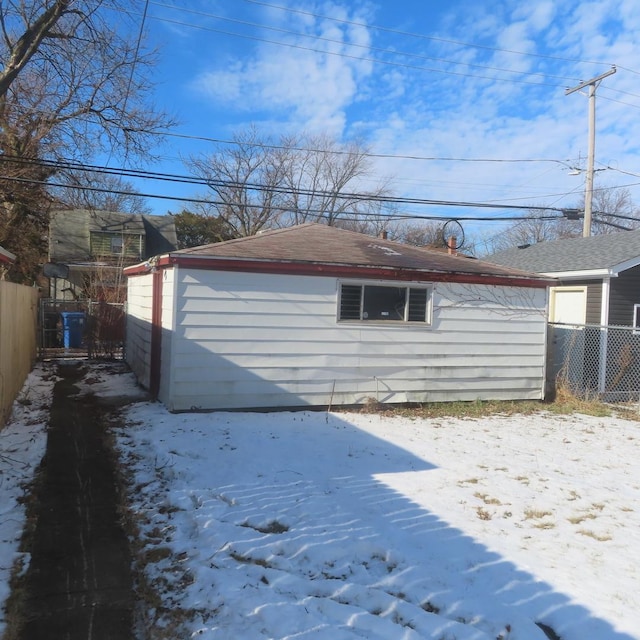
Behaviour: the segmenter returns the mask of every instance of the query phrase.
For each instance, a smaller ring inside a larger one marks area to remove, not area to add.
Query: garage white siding
[[[140,384],[146,388],[150,386],[152,298],[152,274],[148,274],[128,278],[127,299],[126,357],[127,362],[136,376]]]
[[[414,402],[489,399],[542,399],[545,363],[546,289],[444,284],[433,285],[432,325],[347,323],[337,322],[338,279],[334,277],[278,275],[179,268],[165,270],[174,274],[163,282],[163,331],[161,400],[172,410],[261,408],[364,403],[370,399],[382,402]]]
[[[160,354],[162,375],[160,379],[159,398],[167,397],[172,383],[172,369],[171,359],[174,328],[175,326],[175,291],[174,282],[175,274],[180,270],[177,268],[163,270],[162,279],[162,302],[161,321],[162,329],[161,352]]]

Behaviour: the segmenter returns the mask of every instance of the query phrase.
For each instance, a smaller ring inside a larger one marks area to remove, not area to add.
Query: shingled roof
[[[158,266],[173,264],[203,268],[239,268],[247,270],[263,271],[275,265],[288,265],[288,273],[346,273],[348,269],[359,269],[364,276],[369,271],[388,270],[391,277],[415,277],[421,274],[423,278],[439,273],[445,280],[452,274],[466,275],[476,280],[488,277],[526,281],[533,286],[544,286],[547,280],[534,274],[477,260],[420,247],[403,244],[355,232],[315,223],[309,223],[261,233],[253,236],[176,251],[157,258]],[[131,267],[125,271],[131,275],[136,271]]]
[[[640,263],[640,230],[594,236],[563,239],[555,241],[539,243],[521,248],[510,249],[490,255],[485,260],[500,265],[548,275],[571,272],[600,272],[611,275]]]

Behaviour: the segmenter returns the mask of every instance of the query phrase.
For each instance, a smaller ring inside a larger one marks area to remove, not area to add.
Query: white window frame
[[[432,311],[433,285],[424,283],[392,281],[345,281],[338,281],[338,290],[336,316],[337,322],[341,324],[381,324],[387,326],[405,326],[428,327],[432,326]],[[389,318],[369,318],[365,316],[366,311],[364,307],[365,287],[381,287],[393,289],[405,289],[405,295],[403,319]],[[360,317],[343,319],[341,315],[343,286],[360,287]],[[425,320],[409,320],[410,290],[421,290],[426,292],[425,315]]]
[[[632,317],[633,334],[636,335],[640,334],[640,304],[634,304],[633,307],[633,319]]]
[[[112,255],[123,255],[125,248],[125,241],[123,235],[110,235],[110,247]],[[115,246],[119,243],[119,249]]]

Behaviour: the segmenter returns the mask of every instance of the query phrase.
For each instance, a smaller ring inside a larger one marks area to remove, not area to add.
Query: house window
[[[101,232],[91,231],[90,236],[90,253],[93,258],[104,259],[112,258],[116,256],[134,260],[143,258],[144,244],[144,239],[142,235],[130,233],[112,232]]]
[[[426,287],[400,286],[386,285],[353,284],[342,283],[340,287],[340,297],[338,313],[338,321],[410,322],[429,323],[429,311],[430,289]]]
[[[111,254],[122,255],[124,247],[123,237],[120,235],[115,235],[110,237]]]

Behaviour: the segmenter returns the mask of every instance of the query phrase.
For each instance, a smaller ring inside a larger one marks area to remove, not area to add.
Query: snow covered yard
[[[475,419],[414,419],[359,413],[244,413],[170,414],[159,404],[138,402],[127,407],[117,434],[118,449],[130,482],[130,508],[140,530],[136,544],[147,579],[140,589],[148,605],[146,638],[258,639],[263,638],[486,640],[640,640],[640,479],[639,475],[640,423],[621,419],[545,413]],[[10,572],[15,559],[30,560],[17,551],[25,517],[21,497],[44,451],[54,368],[37,368],[29,378],[10,424],[0,432],[0,601],[7,597]],[[138,397],[132,374],[114,375],[112,368],[91,365],[81,390],[107,398]],[[5,622],[0,614],[0,636]]]
[[[9,585],[12,570],[25,566],[29,559],[28,555],[19,553],[19,546],[25,521],[25,506],[22,500],[26,487],[31,481],[45,450],[46,444],[46,427],[49,417],[55,376],[48,367],[37,366],[30,374],[24,384],[22,390],[14,404],[11,417],[6,426],[0,430],[0,638],[5,630],[4,604],[9,594]]]
[[[188,638],[273,638],[487,640],[627,640],[640,638],[640,424],[619,419],[545,414],[466,419],[407,419],[355,413],[249,413],[171,414],[158,404],[136,404],[127,413],[127,425],[119,435],[119,448],[132,476],[132,509],[139,521],[149,582],[165,594],[163,604],[154,613],[158,629],[180,610]]]

